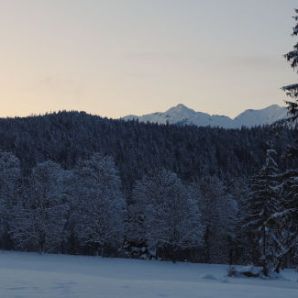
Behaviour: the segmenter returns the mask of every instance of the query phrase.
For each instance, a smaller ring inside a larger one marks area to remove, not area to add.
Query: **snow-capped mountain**
[[[256,110],[250,109],[243,112],[233,119],[227,116],[219,115],[211,115],[201,112],[197,112],[189,108],[182,104],[178,104],[178,105],[169,109],[165,112],[160,112],[139,116],[131,115],[123,117],[124,120],[138,120],[142,122],[148,122],[162,124],[167,124],[165,123],[184,125],[207,126],[216,127],[231,128],[252,127],[270,124],[287,117],[287,109],[278,105],[272,105],[263,109]]]

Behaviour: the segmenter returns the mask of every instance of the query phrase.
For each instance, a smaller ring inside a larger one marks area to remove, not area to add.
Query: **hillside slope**
[[[288,130],[280,130],[278,137],[270,127],[235,130],[228,130],[217,128],[147,124],[130,121],[110,120],[80,112],[60,112],[42,116],[19,118],[0,119],[0,150],[14,153],[21,160],[23,171],[29,171],[38,162],[49,160],[57,162],[66,168],[71,168],[80,160],[86,158],[96,151],[113,157],[119,169],[125,188],[130,188],[133,183],[153,168],[158,168],[162,167],[176,172],[183,179],[189,180],[208,175],[228,175],[233,178],[254,173],[262,165],[269,141],[280,153],[293,139],[292,132]]]

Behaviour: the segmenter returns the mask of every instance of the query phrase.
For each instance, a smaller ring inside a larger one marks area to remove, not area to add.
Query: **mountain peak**
[[[185,105],[180,103],[175,106],[170,108],[165,112],[174,112],[172,111],[179,112],[195,112],[193,111],[195,110],[191,109]]]
[[[187,106],[181,103],[178,104],[174,107],[177,109],[189,109]]]

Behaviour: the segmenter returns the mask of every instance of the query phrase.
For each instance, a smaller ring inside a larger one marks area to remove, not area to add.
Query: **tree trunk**
[[[268,276],[268,268],[267,259],[266,242],[266,227],[264,224],[263,229],[263,274],[266,276]]]

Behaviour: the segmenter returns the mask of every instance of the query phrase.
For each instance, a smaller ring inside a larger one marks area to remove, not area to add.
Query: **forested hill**
[[[276,130],[269,127],[236,130],[229,130],[217,128],[200,128],[192,126],[181,127],[172,125],[145,124],[134,121],[126,121],[106,119],[81,112],[60,112],[51,114],[21,118],[12,118],[0,119],[0,150],[12,152],[21,160],[23,170],[27,172],[38,162],[49,160],[56,161],[66,168],[72,168],[78,160],[86,158],[96,151],[112,156],[120,170],[121,177],[125,188],[130,189],[135,180],[154,168],[165,168],[175,172],[183,179],[190,180],[207,175],[222,175],[226,177],[233,177],[246,176],[255,173],[262,165],[269,142],[280,154],[292,139],[291,130]]]

